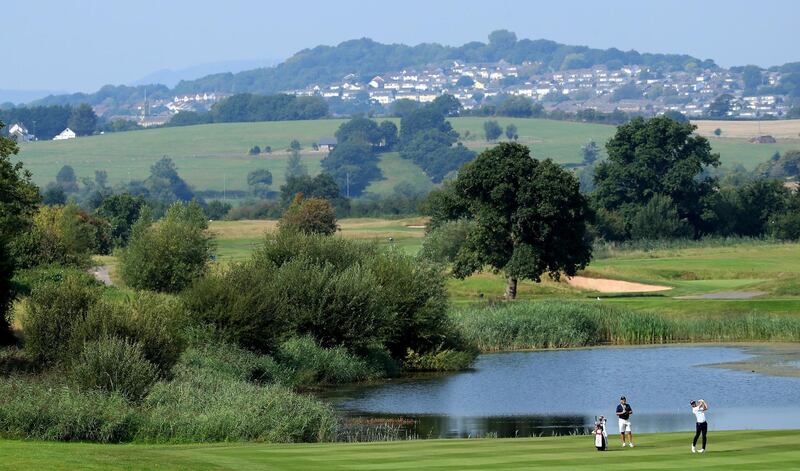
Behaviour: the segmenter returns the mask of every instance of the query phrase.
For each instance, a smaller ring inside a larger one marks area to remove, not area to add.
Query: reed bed
[[[701,315],[690,318],[673,318],[660,314],[636,312],[604,305],[598,302],[564,301],[544,301],[505,303],[497,305],[473,307],[452,312],[451,317],[465,338],[485,352],[538,349],[569,348],[602,345],[634,345],[703,342],[743,342],[747,341],[786,342],[800,342],[800,318],[759,314],[746,314],[717,317]]]

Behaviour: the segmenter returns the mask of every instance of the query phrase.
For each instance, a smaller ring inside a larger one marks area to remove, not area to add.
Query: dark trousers
[[[696,446],[699,437],[702,433],[702,445],[701,449],[706,449],[706,441],[708,426],[707,422],[702,423],[696,423],[696,433],[693,440],[693,446]]]

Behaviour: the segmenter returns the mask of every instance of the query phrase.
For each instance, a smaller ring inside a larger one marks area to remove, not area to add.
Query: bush
[[[800,240],[800,212],[796,211],[789,211],[784,213],[776,215],[772,223],[772,235],[776,238],[782,240]]]
[[[178,360],[184,346],[182,331],[186,321],[184,307],[179,301],[169,297],[152,293],[140,292],[127,299],[119,301],[100,301],[91,306],[84,319],[74,327],[70,342],[73,355],[79,355],[85,344],[94,341],[100,341],[108,337],[123,339],[139,345],[144,358],[156,366],[159,375],[169,378],[171,369]]]
[[[337,231],[338,227],[334,209],[326,199],[320,198],[313,198],[303,199],[302,195],[298,194],[295,198],[291,205],[287,208],[279,222],[280,229],[311,234],[331,235]]]
[[[166,292],[178,292],[204,273],[213,252],[212,238],[206,233],[207,220],[200,206],[195,202],[185,205],[179,201],[170,207],[162,220],[154,223],[146,210],[133,227],[128,247],[119,253],[120,275],[127,285],[134,288]]]
[[[33,380],[22,378],[0,379],[0,428],[4,436],[22,439],[74,441],[93,441],[105,443],[114,443],[132,440],[139,423],[135,409],[119,394],[107,394],[95,391],[78,391],[56,381],[52,378]]]
[[[260,351],[270,352],[283,340],[289,337],[292,331],[292,322],[282,307],[283,294],[274,292],[272,281],[274,276],[275,265],[271,263],[260,263],[251,262],[232,265],[198,280],[182,293],[182,298],[193,321],[201,325],[211,325],[217,328],[222,338],[245,347]]]
[[[466,240],[468,234],[473,230],[474,222],[464,219],[446,221],[428,233],[423,241],[422,247],[420,251],[420,257],[424,259],[439,263],[452,263]]]
[[[475,355],[470,352],[447,349],[438,349],[421,355],[410,348],[403,362],[403,369],[407,371],[429,372],[434,371],[460,371],[469,367],[475,361]]]
[[[105,337],[98,340],[85,343],[82,352],[77,358],[71,372],[72,377],[78,385],[89,390],[98,390],[110,393],[117,393],[131,401],[138,401],[145,397],[158,377],[158,368],[144,357],[142,345],[137,342],[113,337]]]
[[[300,337],[283,342],[275,356],[281,364],[293,371],[294,379],[293,386],[309,386],[319,384],[349,383],[382,377],[385,373],[377,369],[365,360],[350,353],[342,347],[328,348],[321,348],[311,337]]]
[[[95,283],[87,283],[85,279],[69,274],[60,282],[46,282],[34,288],[29,299],[26,314],[21,320],[24,336],[26,352],[38,363],[54,363],[68,360],[73,331],[85,318],[91,307],[99,300],[100,292]]]
[[[691,226],[686,220],[680,218],[671,197],[660,195],[654,195],[647,204],[638,209],[630,221],[630,234],[633,239],[669,239],[690,237],[693,233]]]
[[[106,224],[92,218],[72,204],[65,206],[42,206],[34,216],[32,230],[16,237],[11,246],[12,255],[18,266],[24,268],[50,264],[58,264],[85,267],[89,265],[91,254],[108,248],[110,241],[110,230]]]
[[[359,355],[386,348],[396,360],[404,359],[408,347],[424,354],[434,348],[468,349],[446,316],[447,302],[444,276],[438,267],[419,261],[398,252],[379,253],[375,245],[337,238],[280,231],[268,236],[263,247],[256,251],[251,261],[233,266],[198,281],[184,293],[184,300],[196,323],[214,325],[226,340],[254,350],[276,352],[280,344],[293,337],[310,335],[319,346],[326,348],[344,347],[351,353]]]

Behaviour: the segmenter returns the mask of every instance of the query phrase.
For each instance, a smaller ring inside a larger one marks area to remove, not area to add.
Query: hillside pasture
[[[36,183],[42,187],[53,180],[62,165],[71,165],[79,178],[93,178],[95,170],[107,170],[110,184],[146,178],[151,165],[163,156],[168,156],[174,160],[182,177],[197,190],[247,190],[246,177],[248,172],[263,168],[272,171],[274,179],[272,188],[277,190],[283,183],[289,143],[295,138],[302,144],[302,159],[311,174],[317,174],[326,151],[313,151],[311,145],[322,137],[332,136],[344,120],[340,119],[246,123],[226,123],[122,132],[61,141],[41,141],[22,144],[19,157],[32,172]],[[601,156],[605,153],[603,144],[615,133],[615,126],[539,119],[465,117],[451,119],[453,126],[462,136],[467,146],[479,152],[495,143],[484,140],[483,123],[494,118],[503,128],[512,123],[518,127],[519,142],[530,146],[535,157],[552,159],[558,163],[579,163],[581,159],[580,147],[592,139],[601,146]],[[750,144],[743,138],[727,137],[724,133],[722,138],[710,139],[714,150],[720,153],[724,166],[742,165],[750,170],[768,159],[776,152],[800,148],[800,139],[781,139],[775,144]],[[428,190],[434,186],[418,166],[400,158],[397,152],[379,156],[383,179],[372,182],[365,192],[380,196],[391,196],[399,183],[418,193]],[[250,156],[247,151],[255,145],[272,147],[273,153]]]
[[[762,135],[770,135],[779,140],[796,140],[800,139],[800,119],[791,119],[789,120],[734,121],[730,120],[693,120],[692,123],[698,127],[697,133],[707,137],[716,137],[714,133],[715,129],[720,129],[722,138],[731,138],[748,139]]]

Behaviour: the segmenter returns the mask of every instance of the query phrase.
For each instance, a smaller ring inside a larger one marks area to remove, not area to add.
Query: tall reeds
[[[579,347],[608,344],[613,345],[659,344],[693,342],[791,341],[800,341],[800,318],[759,314],[742,314],[723,317],[700,316],[675,318],[660,314],[636,312],[592,302],[566,301],[537,301],[468,308],[451,313],[452,319],[467,339],[471,341],[482,351],[495,351]]]

